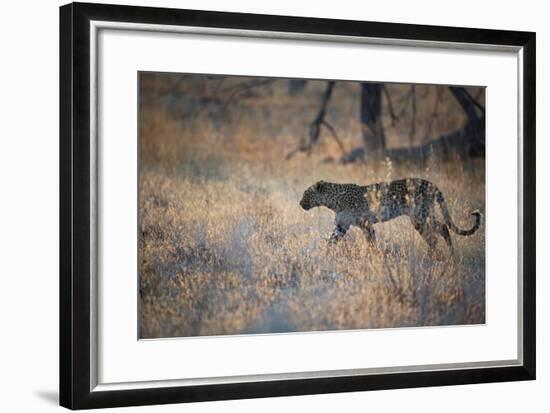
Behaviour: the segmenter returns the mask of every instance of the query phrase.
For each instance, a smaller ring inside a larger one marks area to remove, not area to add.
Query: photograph
[[[540,382],[540,333],[537,240],[541,235],[536,187],[541,151],[537,139],[540,86],[540,40],[550,32],[541,15],[518,8],[497,14],[489,6],[475,14],[439,12],[431,5],[365,7],[356,2],[323,11],[297,2],[269,7],[239,0],[238,6],[124,5],[75,2],[58,7],[58,24],[26,36],[32,45],[46,38],[52,62],[43,94],[59,100],[31,115],[25,103],[13,130],[34,127],[35,146],[23,138],[5,141],[22,145],[28,178],[15,184],[20,194],[5,204],[29,212],[9,221],[18,235],[5,237],[10,244],[25,246],[14,256],[14,269],[38,274],[33,303],[57,302],[49,313],[9,301],[7,308],[29,308],[27,320],[10,317],[25,342],[41,337],[48,357],[27,364],[39,372],[22,369],[16,357],[12,370],[38,384],[29,398],[29,386],[12,394],[13,404],[86,409],[194,403],[252,406],[250,411],[267,408],[322,411],[376,408],[419,406],[424,413],[446,405],[453,391],[456,412],[478,407],[523,409],[525,401],[540,400],[547,382]],[[58,240],[35,243],[37,256],[30,259],[28,233],[51,236],[54,230],[35,231],[44,223],[58,226]],[[16,46],[18,66],[34,69],[38,53],[22,54]],[[44,163],[59,180],[56,191],[36,182],[49,174],[47,167],[27,168]],[[58,273],[58,286],[41,273],[49,259]],[[29,101],[16,80],[10,102]],[[406,393],[408,397],[386,397],[383,390]],[[33,221],[34,232],[21,230],[21,222]],[[57,318],[58,329],[36,316]],[[48,133],[60,134],[56,146],[46,139]],[[56,219],[43,219],[43,211],[56,213]],[[28,285],[9,291],[28,291]],[[407,9],[405,18],[394,12]]]
[[[485,88],[481,86],[382,83],[373,81],[294,79],[206,74],[138,72],[138,339],[178,337],[314,332],[320,331],[485,324]]]

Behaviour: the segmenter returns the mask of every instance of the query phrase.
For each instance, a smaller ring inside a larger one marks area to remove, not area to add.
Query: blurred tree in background
[[[177,117],[183,120],[201,113],[208,113],[216,128],[227,128],[231,118],[243,119],[245,115],[250,117],[249,122],[270,122],[272,130],[290,129],[296,143],[287,149],[287,160],[299,153],[311,154],[324,137],[334,142],[339,154],[330,158],[341,163],[364,162],[389,158],[397,162],[403,161],[422,162],[433,154],[443,159],[455,156],[465,159],[485,156],[485,96],[483,87],[374,83],[366,82],[306,80],[214,75],[164,74],[142,74],[141,103],[151,105],[162,103],[170,107]],[[360,127],[355,139],[350,139],[348,129],[343,129],[344,118],[353,117]],[[293,123],[288,123],[288,116],[292,116]]]

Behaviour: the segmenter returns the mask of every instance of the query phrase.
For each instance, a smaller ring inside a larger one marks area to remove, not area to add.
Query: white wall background
[[[9,2],[3,6],[0,30],[0,268],[0,377],[1,385],[0,410],[10,412],[23,411],[27,412],[52,411],[57,408],[58,366],[58,7],[63,3],[57,0]],[[546,329],[550,306],[543,302],[550,297],[550,291],[543,277],[550,264],[550,255],[543,249],[550,237],[542,233],[550,230],[550,219],[543,215],[543,210],[550,208],[550,200],[543,184],[545,178],[550,180],[550,148],[544,138],[549,131],[543,117],[550,110],[545,97],[550,95],[550,84],[543,73],[550,50],[550,27],[544,2],[534,0],[489,2],[470,0],[448,2],[421,0],[391,0],[376,2],[349,0],[325,1],[270,0],[261,2],[252,0],[182,0],[128,1],[118,0],[117,3],[200,9],[442,25],[537,31],[537,95],[538,253],[538,380],[534,382],[492,384],[266,399],[133,408],[125,411],[180,411],[184,407],[188,412],[325,411],[359,411],[456,412],[489,410],[502,412],[526,410],[544,412],[550,408],[550,359],[545,356],[549,343]]]

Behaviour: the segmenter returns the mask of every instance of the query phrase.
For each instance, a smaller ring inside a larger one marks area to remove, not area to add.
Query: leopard
[[[435,251],[438,235],[442,237],[450,251],[454,255],[453,244],[449,229],[459,236],[470,236],[478,230],[481,224],[481,212],[477,209],[470,213],[475,219],[474,225],[467,229],[461,229],[452,220],[443,192],[433,183],[424,179],[415,177],[371,184],[364,186],[351,183],[336,183],[319,181],[305,190],[299,204],[306,212],[316,207],[325,207],[335,212],[335,227],[328,240],[328,244],[334,244],[346,234],[351,226],[359,227],[364,234],[370,246],[376,242],[375,224],[385,222],[401,216],[408,216],[414,228],[424,240],[428,246],[430,251]],[[436,206],[439,206],[443,219],[436,217]]]

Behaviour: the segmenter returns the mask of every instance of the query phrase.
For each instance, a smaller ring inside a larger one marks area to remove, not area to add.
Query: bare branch
[[[479,119],[476,110],[476,105],[472,99],[474,99],[469,95],[464,87],[453,86],[449,86],[449,89],[463,110],[466,115],[469,122],[474,122]]]
[[[475,98],[464,88],[464,91],[468,99],[480,110],[483,115],[485,115],[485,107],[479,103],[479,101]],[[480,91],[482,90],[481,88]]]
[[[413,144],[413,143],[416,132],[416,116],[417,112],[416,99],[416,90],[415,85],[412,85],[411,90],[411,103],[412,113],[411,126],[409,134],[409,143],[412,148]]]
[[[426,130],[425,135],[425,139],[428,139],[431,135],[433,131],[433,127],[434,123],[438,116],[439,106],[443,99],[443,95],[444,89],[440,86],[436,86],[435,92],[436,92],[435,96],[433,109]]]
[[[304,145],[301,145],[296,148],[290,152],[289,152],[285,158],[285,160],[289,160],[298,152],[309,152],[311,148],[311,145],[306,145],[308,144]]]
[[[397,115],[400,119],[403,116],[406,111],[413,94],[414,86],[411,86],[411,87],[404,100],[403,106],[401,110]]]
[[[226,106],[233,101],[236,97],[257,87],[269,85],[280,79],[272,78],[268,79],[264,79],[256,80],[249,82],[244,82],[226,89],[226,91],[231,91],[231,94],[225,102],[224,106]]]
[[[331,135],[334,139],[338,145],[342,153],[344,156],[346,152],[344,146],[341,141],[337,135],[335,130],[333,126],[325,120],[322,120],[322,125],[326,127],[331,133]]]
[[[392,126],[394,126],[395,128],[398,119],[395,113],[390,95],[388,89],[386,85],[383,85],[382,89],[386,98],[387,101],[391,119]]]
[[[288,161],[296,152],[310,152],[313,145],[318,142],[322,125],[328,128],[339,145],[340,149],[342,149],[343,145],[336,135],[333,127],[328,124],[324,119],[326,113],[326,109],[329,101],[330,100],[335,82],[333,81],[329,81],[324,92],[322,97],[320,109],[317,115],[310,125],[309,132],[309,139],[307,143],[300,146],[289,153],[286,158]]]

